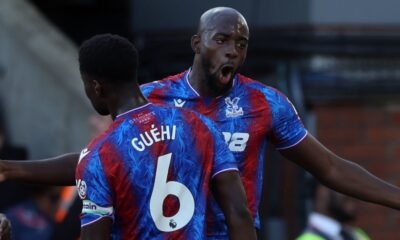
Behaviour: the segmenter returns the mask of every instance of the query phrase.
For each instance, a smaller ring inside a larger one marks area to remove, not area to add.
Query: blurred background
[[[324,144],[339,155],[356,162],[383,179],[400,186],[400,16],[400,2],[395,0],[304,0],[300,1],[278,0],[212,0],[194,1],[172,0],[122,0],[116,1],[92,0],[0,0],[0,84],[1,126],[6,143],[25,152],[28,159],[38,159],[83,149],[92,135],[90,117],[94,114],[84,94],[78,70],[77,47],[84,40],[95,34],[108,32],[123,35],[135,43],[140,53],[140,63],[139,78],[142,83],[160,79],[183,71],[191,66],[193,55],[190,46],[190,37],[195,33],[199,16],[207,9],[218,6],[228,6],[239,10],[248,21],[251,37],[246,61],[240,72],[252,78],[276,87],[287,94],[297,108],[307,128]],[[313,178],[290,162],[283,159],[270,147],[265,165],[264,193],[261,209],[262,222],[261,239],[281,240],[292,239],[299,235],[306,225],[307,217],[313,206]],[[400,212],[357,201],[360,211],[355,223],[366,231],[372,239],[386,240],[399,239]],[[0,192],[1,198],[8,198],[4,192]]]

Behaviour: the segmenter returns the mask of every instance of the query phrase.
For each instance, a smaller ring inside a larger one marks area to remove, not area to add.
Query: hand
[[[0,214],[0,240],[10,240],[11,238],[11,224],[9,220],[8,220],[4,214]]]

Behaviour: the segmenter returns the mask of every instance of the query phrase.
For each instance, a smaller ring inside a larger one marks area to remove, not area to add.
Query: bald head
[[[217,7],[207,11],[201,16],[197,34],[193,35],[191,39],[191,44],[195,54],[194,61],[192,68],[193,73],[191,76],[192,84],[196,75],[203,76],[202,80],[199,76],[197,80],[207,91],[212,92],[212,96],[218,96],[229,89],[232,85],[233,79],[239,67],[244,63],[247,53],[249,37],[249,30],[245,18],[235,9],[224,7]]]
[[[242,14],[236,10],[232,8],[226,7],[218,7],[210,9],[203,13],[200,19],[198,27],[198,32],[199,34],[206,31],[211,31],[215,29],[219,25],[226,21],[234,23],[243,28],[245,28],[248,34],[248,26],[246,21]]]

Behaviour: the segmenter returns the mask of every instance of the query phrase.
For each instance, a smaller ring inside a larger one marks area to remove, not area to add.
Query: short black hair
[[[96,35],[89,39],[83,42],[79,50],[79,62],[81,74],[85,74],[107,82],[128,82],[134,80],[136,81],[138,64],[138,52],[134,45],[127,39],[118,35],[108,34],[99,34],[101,35]]]

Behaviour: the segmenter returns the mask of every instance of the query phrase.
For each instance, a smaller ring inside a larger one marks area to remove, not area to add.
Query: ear
[[[191,44],[192,50],[193,50],[195,54],[199,54],[200,52],[200,43],[201,39],[200,35],[196,34],[192,36],[191,40]]]
[[[95,93],[97,97],[102,97],[104,94],[104,89],[102,85],[99,81],[94,79],[93,81],[92,79],[93,88]]]

